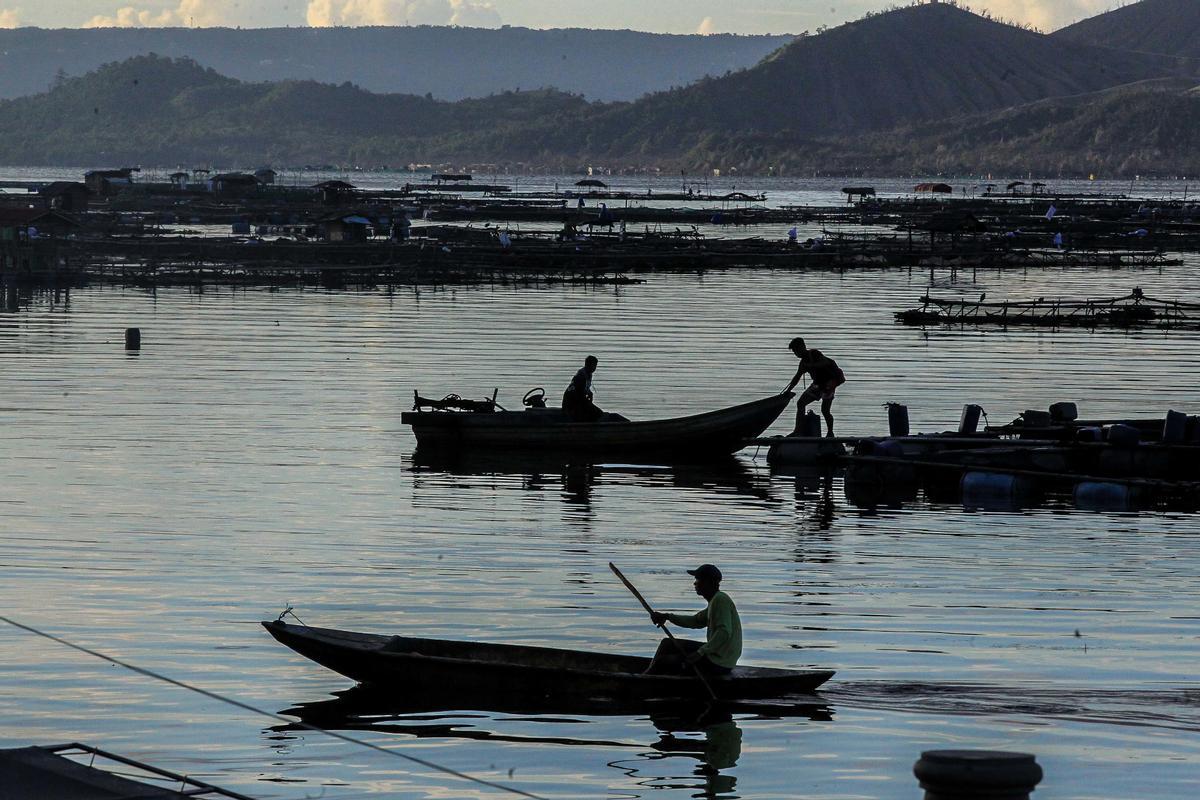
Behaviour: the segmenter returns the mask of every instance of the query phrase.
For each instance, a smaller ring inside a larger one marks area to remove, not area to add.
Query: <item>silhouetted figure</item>
[[[391,237],[394,241],[402,242],[407,241],[410,236],[411,222],[406,211],[402,211],[399,217],[392,226]]]
[[[589,355],[585,360],[583,367],[578,370],[563,395],[562,406],[563,410],[573,422],[597,422],[605,413],[593,403],[592,377],[598,367],[598,359],[593,355]]]
[[[837,387],[845,383],[845,375],[836,363],[816,349],[807,349],[802,338],[796,337],[788,346],[800,361],[798,369],[784,393],[792,391],[805,373],[810,375],[812,382],[798,399],[796,425],[792,435],[798,436],[803,434],[803,422],[807,406],[817,400],[821,400],[821,411],[827,426],[827,437],[833,437],[834,420],[831,409]]]
[[[692,671],[693,666],[703,674],[718,676],[730,674],[742,653],[742,630],[739,615],[731,598],[719,589],[723,574],[713,564],[704,564],[688,573],[694,576],[694,588],[696,593],[708,601],[706,608],[692,615],[652,611],[651,618],[656,626],[669,622],[688,628],[707,628],[707,635],[704,644],[696,641],[663,639],[647,671],[648,674],[675,674]]]

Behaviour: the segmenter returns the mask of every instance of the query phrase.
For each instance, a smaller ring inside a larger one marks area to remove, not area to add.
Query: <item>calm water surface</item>
[[[1196,517],[1175,513],[1097,514],[1055,502],[1024,510],[978,511],[920,500],[890,508],[861,508],[846,497],[840,478],[773,475],[752,449],[718,471],[612,465],[499,473],[485,466],[450,469],[413,462],[414,438],[399,422],[412,394],[499,395],[510,408],[534,385],[558,395],[586,352],[600,355],[597,401],[635,418],[695,412],[780,391],[796,365],[785,345],[797,333],[839,360],[850,378],[835,407],[843,433],[882,431],[887,400],[908,402],[916,430],[952,429],[964,402],[980,402],[996,422],[1059,400],[1076,400],[1086,416],[1199,410],[1196,333],[905,329],[890,320],[928,288],[929,275],[898,271],[845,274],[772,272],[661,276],[621,289],[491,287],[360,292],[88,289],[33,300],[1,315],[0,606],[6,616],[274,712],[327,701],[350,684],[274,643],[256,624],[291,604],[310,625],[646,654],[657,636],[605,565],[615,560],[658,606],[698,608],[685,567],[719,562],[747,627],[746,663],[836,668],[822,707],[803,717],[741,714],[696,724],[649,716],[550,715],[468,709],[410,712],[382,709],[361,738],[549,798],[917,798],[911,765],[922,749],[956,747],[1034,751],[1048,773],[1039,795],[1058,798],[1178,798],[1200,793],[1200,682],[1196,679],[1200,533]],[[386,756],[214,703],[7,627],[0,628],[0,746],[82,740],[264,798],[452,798],[504,796]],[[1176,297],[1200,277],[1193,266],[1156,271],[989,273],[939,290],[1004,297],[1118,295],[1140,284],[1148,293]],[[122,330],[142,327],[141,353],[123,351]]]

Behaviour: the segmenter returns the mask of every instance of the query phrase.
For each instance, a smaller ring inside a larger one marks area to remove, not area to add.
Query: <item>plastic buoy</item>
[[[127,328],[125,331],[125,349],[130,350],[135,350],[140,348],[141,338],[140,328]]]
[[[914,764],[913,771],[925,793],[925,800],[1027,800],[1044,775],[1033,754],[996,751],[972,750],[923,751],[920,759]]]

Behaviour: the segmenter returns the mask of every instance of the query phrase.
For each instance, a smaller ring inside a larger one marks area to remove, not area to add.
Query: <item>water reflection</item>
[[[561,715],[579,717],[646,716],[662,731],[702,731],[716,722],[724,722],[736,713],[776,718],[798,718],[827,721],[834,717],[828,700],[817,694],[792,695],[768,700],[738,700],[719,703],[678,699],[617,699],[605,697],[546,695],[540,687],[511,685],[504,692],[484,691],[460,685],[410,692],[359,685],[333,694],[333,698],[299,704],[282,712],[313,726],[331,729],[378,729],[379,724],[432,719],[428,714],[484,719],[493,714],[511,714],[552,722],[587,722],[583,720],[562,720]]]
[[[755,507],[780,501],[773,497],[770,474],[735,456],[696,464],[666,465],[580,462],[566,460],[553,454],[543,456],[500,454],[432,454],[418,450],[411,456],[410,469],[413,475],[414,498],[419,499],[423,490],[440,490],[449,485],[467,489],[474,483],[455,479],[486,477],[515,480],[522,490],[537,494],[557,490],[566,509],[575,512],[592,510],[597,490],[607,485],[627,485],[655,488],[672,488],[697,491],[718,497],[746,501]]]
[[[802,530],[815,532],[829,531],[833,526],[838,511],[833,492],[834,482],[834,471],[830,469],[813,469],[809,470],[792,470],[789,476],[794,483],[793,497],[797,516],[801,521]]]
[[[831,707],[818,695],[730,704],[658,700],[631,704],[583,697],[548,703],[536,689],[515,688],[502,694],[478,692],[458,687],[412,694],[360,686],[336,694],[333,699],[304,703],[280,712],[308,725],[330,730],[388,733],[427,739],[463,740],[627,750],[629,757],[613,760],[608,755],[605,764],[637,779],[637,784],[651,790],[689,789],[695,797],[732,798],[738,779],[730,773],[742,757],[743,739],[758,719],[796,718],[817,721],[832,720]],[[591,724],[612,716],[631,717],[624,729],[636,729],[638,722],[648,722],[658,737],[650,742],[590,736]],[[272,727],[267,738],[277,742],[280,735],[304,729],[299,723]],[[677,766],[663,766],[686,764],[692,767],[682,775]]]
[[[628,760],[609,762],[609,766],[620,769],[631,777],[639,777],[653,765],[668,764],[668,772],[674,772],[674,762],[685,758],[696,762],[689,775],[670,774],[639,781],[640,785],[658,790],[665,789],[689,790],[692,797],[733,800],[736,796],[737,777],[729,771],[737,766],[742,754],[743,731],[729,712],[710,709],[695,717],[682,721],[672,718],[650,717],[660,734],[659,740],[651,745],[656,753],[642,754],[641,762]]]

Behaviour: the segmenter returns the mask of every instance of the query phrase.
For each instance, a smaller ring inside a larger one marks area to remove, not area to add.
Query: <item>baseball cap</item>
[[[699,578],[708,578],[719,582],[722,578],[722,573],[715,565],[709,564],[703,564],[695,569],[687,570],[688,574],[692,575]]]

